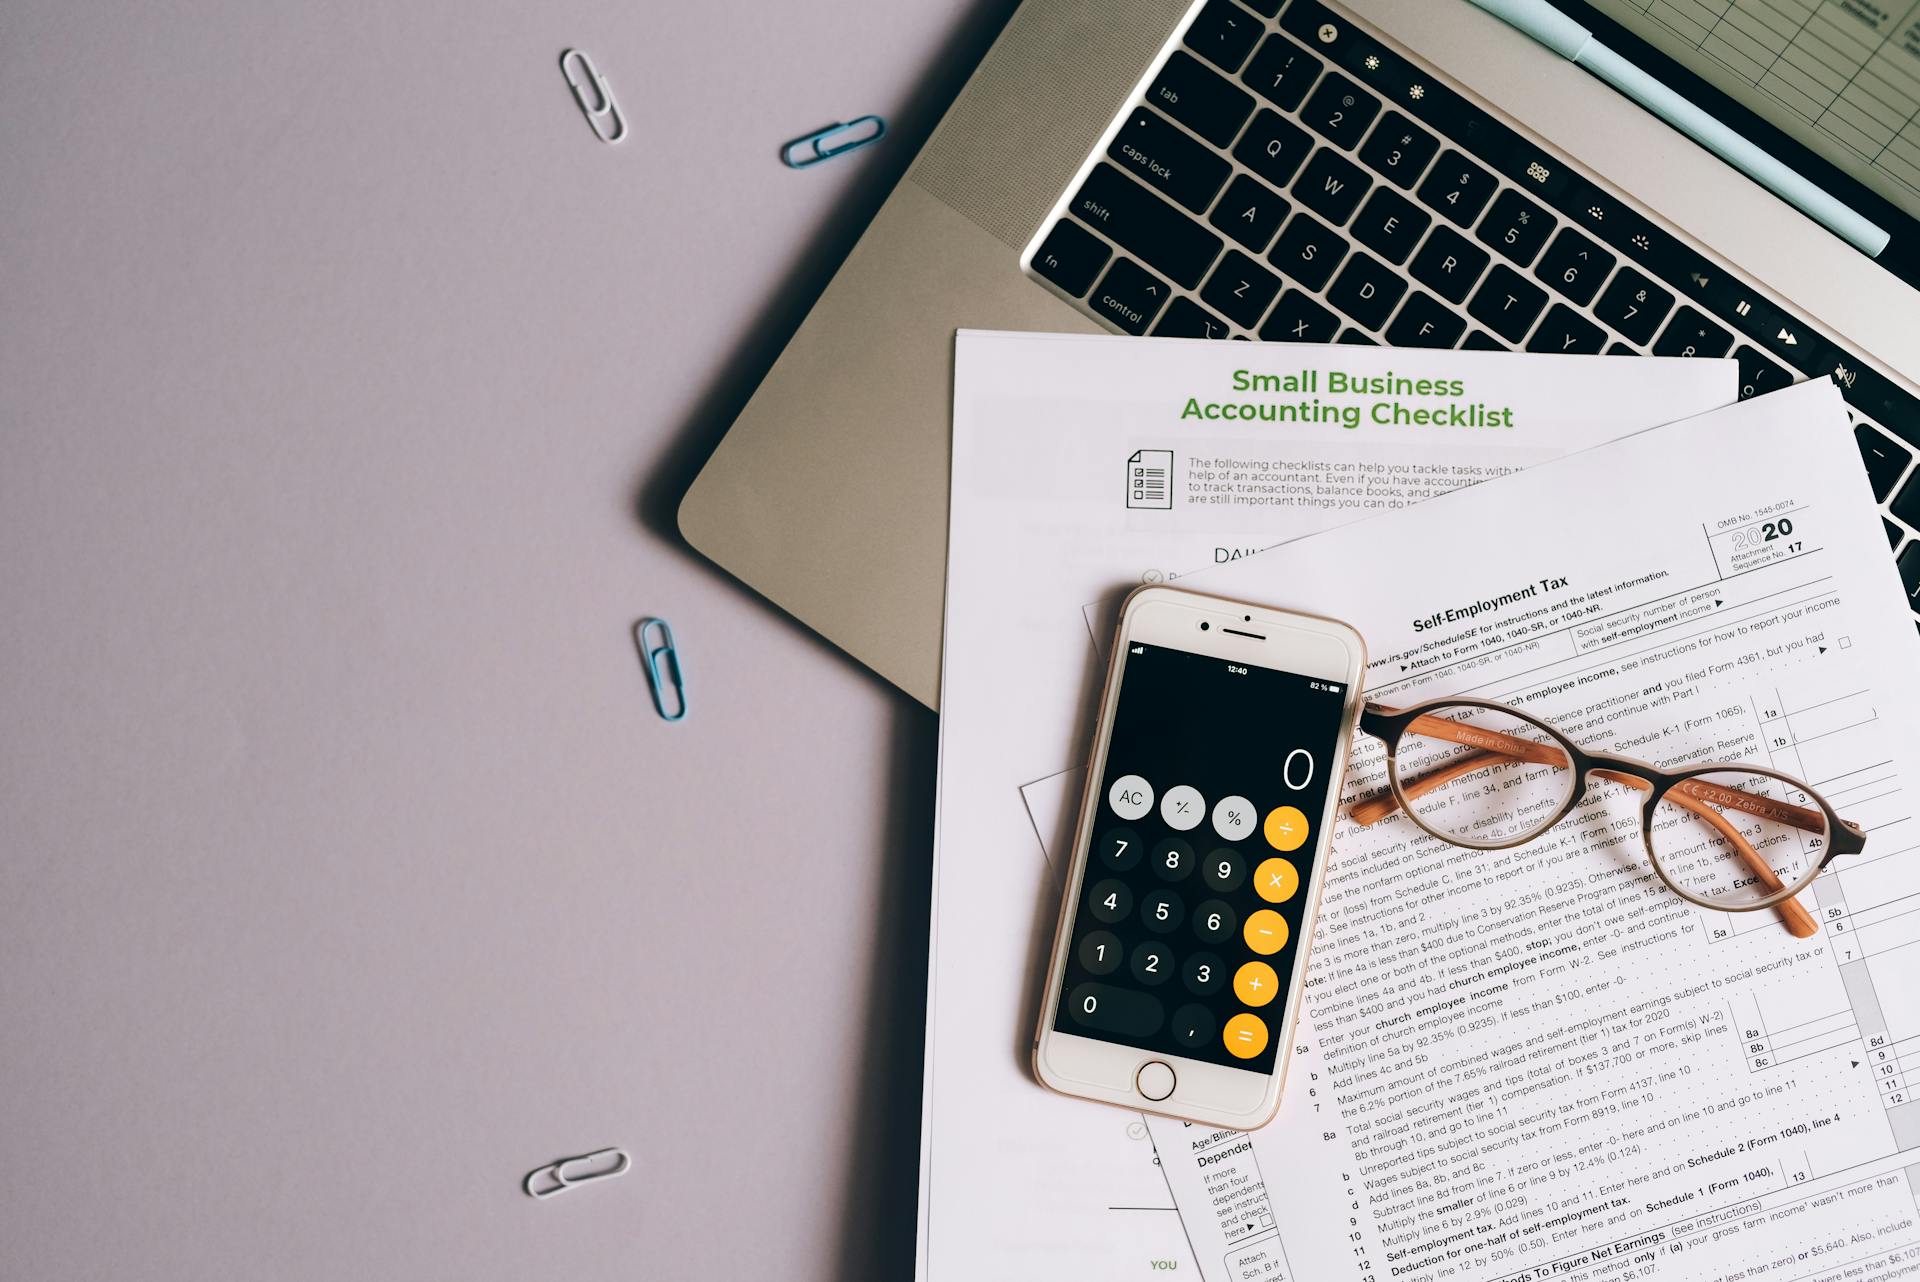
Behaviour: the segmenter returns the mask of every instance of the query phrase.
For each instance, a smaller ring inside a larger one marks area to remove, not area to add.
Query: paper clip
[[[654,704],[660,716],[670,722],[677,722],[686,716],[688,709],[683,674],[671,628],[664,619],[650,617],[639,621],[634,628],[635,639],[643,661]]]
[[[876,115],[868,115],[849,122],[839,122],[788,143],[781,149],[781,160],[788,166],[796,169],[808,167],[875,143],[885,136],[887,127],[883,119]],[[828,146],[834,140],[863,129],[868,131],[837,145]]]
[[[628,129],[607,82],[584,51],[569,48],[561,55],[560,64],[564,76],[578,105],[586,116],[597,137],[606,144],[619,143],[624,137]]]
[[[544,1199],[586,1182],[619,1176],[625,1173],[631,1165],[630,1157],[619,1147],[611,1147],[581,1156],[565,1158],[529,1173],[523,1181],[523,1190],[533,1198]],[[588,1170],[583,1173],[569,1173],[569,1168],[588,1167],[610,1156],[617,1160],[606,1169]]]

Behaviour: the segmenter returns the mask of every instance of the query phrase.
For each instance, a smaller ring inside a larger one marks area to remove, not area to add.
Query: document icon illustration
[[[1173,452],[1169,450],[1138,450],[1128,460],[1127,479],[1127,507],[1134,509],[1171,509],[1171,475],[1173,467]]]

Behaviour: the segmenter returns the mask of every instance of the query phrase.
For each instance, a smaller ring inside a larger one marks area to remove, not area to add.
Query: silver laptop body
[[[1456,0],[1246,0],[1027,0],[1012,19],[697,478],[680,507],[680,527],[693,546],[926,705],[938,701],[953,332],[958,328],[1138,332],[1310,341],[1411,342],[1740,356],[1749,392],[1828,374],[1853,393],[1863,450],[1910,593],[1920,572],[1920,479],[1910,460],[1920,441],[1920,293],[1887,263],[1913,251],[1920,203],[1868,172],[1893,198],[1871,208],[1896,229],[1892,257],[1872,260],[1603,84]],[[1707,37],[1642,27],[1650,48],[1686,54],[1724,86],[1741,87]],[[1643,7],[1601,0],[1580,9],[1595,21]],[[1909,144],[1897,136],[1885,145],[1891,167]]]

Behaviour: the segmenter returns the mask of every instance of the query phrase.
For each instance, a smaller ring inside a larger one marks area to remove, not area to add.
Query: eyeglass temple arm
[[[1483,753],[1568,769],[1572,763],[1560,748],[1422,713],[1408,724],[1405,732],[1450,741],[1481,749]],[[1820,812],[1767,798],[1757,797],[1691,778],[1675,785],[1671,791],[1816,833],[1825,832],[1825,817]],[[1390,789],[1353,806],[1350,811],[1356,821],[1368,826],[1398,810],[1398,802]],[[1446,773],[1458,761],[1411,784],[1402,780],[1402,788],[1409,798],[1416,798],[1466,772]],[[1643,792],[1652,790],[1652,784],[1638,776],[1597,766],[1592,773]],[[1478,754],[1458,760],[1473,760]]]
[[[1487,747],[1455,760],[1412,783],[1402,782],[1402,790],[1413,800],[1464,775],[1482,770],[1502,757],[1567,768],[1572,764],[1562,750],[1479,728],[1465,727],[1443,718],[1421,716],[1408,725],[1411,732],[1478,745],[1498,742],[1499,751]],[[1702,818],[1728,839],[1757,878],[1771,891],[1782,888],[1777,875],[1731,824],[1702,800],[1689,779],[1668,791],[1675,803]],[[1351,806],[1349,814],[1364,827],[1380,821],[1399,809],[1399,801],[1391,790]],[[1793,898],[1774,906],[1783,924],[1794,937],[1807,938],[1818,932],[1813,915]],[[1600,767],[1592,773],[1642,791],[1651,791],[1652,783],[1637,776]],[[1708,799],[1731,805],[1745,794],[1701,784],[1698,791],[1710,794]],[[1805,818],[1797,826],[1824,830],[1823,817],[1775,802]],[[1775,814],[1790,823],[1794,818]]]

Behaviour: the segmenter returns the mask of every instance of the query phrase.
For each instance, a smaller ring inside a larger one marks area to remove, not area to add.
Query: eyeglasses
[[[1653,869],[1667,887],[1691,903],[1723,912],[1775,908],[1792,935],[1808,937],[1818,929],[1811,914],[1794,899],[1835,857],[1864,850],[1866,833],[1838,816],[1810,785],[1778,771],[1745,764],[1704,764],[1670,772],[1631,757],[1584,751],[1559,731],[1528,714],[1495,702],[1454,697],[1397,709],[1369,702],[1361,713],[1360,729],[1384,742],[1390,790],[1352,805],[1352,819],[1367,827],[1402,809],[1423,830],[1451,844],[1477,850],[1499,850],[1521,845],[1548,831],[1577,806],[1595,777],[1646,793],[1639,815],[1640,834]]]

